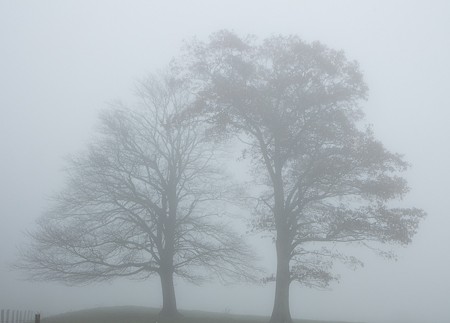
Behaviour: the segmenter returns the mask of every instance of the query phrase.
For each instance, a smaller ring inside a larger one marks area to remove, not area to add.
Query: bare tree
[[[182,78],[187,77],[198,94],[197,103],[190,107],[185,114],[201,115],[211,126],[212,133],[237,135],[248,145],[244,155],[252,159],[257,181],[266,186],[265,193],[259,196],[254,229],[273,231],[277,254],[277,274],[266,279],[276,281],[275,299],[271,323],[288,323],[292,321],[289,308],[289,286],[293,280],[309,286],[324,287],[335,278],[332,269],[334,259],[357,264],[359,260],[336,251],[335,244],[355,242],[377,248],[384,243],[408,244],[416,231],[419,221],[426,213],[416,208],[397,208],[391,206],[390,201],[401,198],[408,190],[406,181],[399,174],[409,166],[400,155],[389,152],[374,137],[370,127],[365,128],[360,124],[363,114],[359,103],[366,98],[367,89],[357,63],[348,61],[342,52],[332,50],[317,42],[308,45],[297,37],[271,37],[260,43],[253,37],[241,38],[226,30],[212,35],[208,43],[196,41],[189,44],[183,57],[174,67]]]
[[[219,200],[225,192],[226,182],[223,172],[213,167],[214,149],[206,139],[201,125],[193,118],[177,119],[173,117],[189,103],[190,96],[181,83],[174,82],[170,75],[149,78],[139,86],[140,107],[130,110],[119,104],[101,114],[101,125],[99,133],[85,153],[69,158],[66,170],[68,176],[66,188],[55,198],[53,208],[39,220],[37,230],[31,233],[31,245],[24,250],[19,266],[29,272],[32,279],[53,280],[73,284],[110,280],[117,277],[131,277],[145,279],[153,275],[159,275],[163,297],[162,315],[169,316],[178,315],[173,280],[174,275],[192,282],[198,283],[214,274],[224,279],[251,279],[253,268],[251,264],[253,256],[240,237],[225,224],[216,221],[213,202]]]

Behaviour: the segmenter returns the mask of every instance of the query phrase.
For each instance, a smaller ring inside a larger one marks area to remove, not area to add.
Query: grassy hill
[[[157,323],[246,323],[268,323],[269,317],[235,315],[214,313],[197,311],[181,311],[184,317],[174,320],[161,320],[158,316],[159,310],[145,307],[108,307],[106,308],[99,308],[67,313],[45,318],[40,322],[45,323]],[[310,320],[295,320],[295,323],[339,323],[337,322]]]

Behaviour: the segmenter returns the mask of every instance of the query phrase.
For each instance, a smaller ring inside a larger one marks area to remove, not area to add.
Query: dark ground
[[[42,319],[41,323],[266,323],[270,320],[268,317],[236,315],[215,313],[196,311],[181,311],[183,317],[177,319],[167,320],[160,319],[158,315],[159,310],[145,307],[110,307],[106,308],[99,308],[73,312],[58,315]],[[295,323],[344,323],[346,322],[307,320],[294,320]]]

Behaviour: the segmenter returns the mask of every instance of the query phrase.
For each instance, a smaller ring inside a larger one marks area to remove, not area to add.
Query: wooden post
[[[4,311],[2,308],[1,313],[1,323],[5,323],[4,318]]]
[[[5,323],[9,323],[9,318],[10,310],[8,310],[10,309],[6,310],[6,318]]]
[[[35,323],[40,323],[40,314],[38,313],[39,314],[35,314]]]

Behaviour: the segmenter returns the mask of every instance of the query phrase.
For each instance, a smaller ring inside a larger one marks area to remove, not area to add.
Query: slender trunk
[[[288,240],[282,237],[278,238],[276,243],[277,259],[276,287],[274,305],[270,321],[270,323],[292,323],[292,319],[290,314],[289,301],[290,273],[289,264],[290,260],[289,247]]]
[[[177,309],[175,292],[174,285],[173,276],[173,272],[169,271],[161,271],[160,276],[161,283],[163,298],[163,305],[159,315],[166,317],[176,317],[180,315]]]
[[[290,314],[289,301],[290,273],[290,251],[291,243],[289,227],[285,206],[283,175],[282,171],[283,163],[281,159],[276,157],[280,155],[277,137],[275,137],[275,153],[273,173],[272,177],[274,193],[274,216],[276,224],[277,238],[276,242],[277,262],[276,285],[274,305],[270,321],[270,323],[292,323],[292,319]]]

